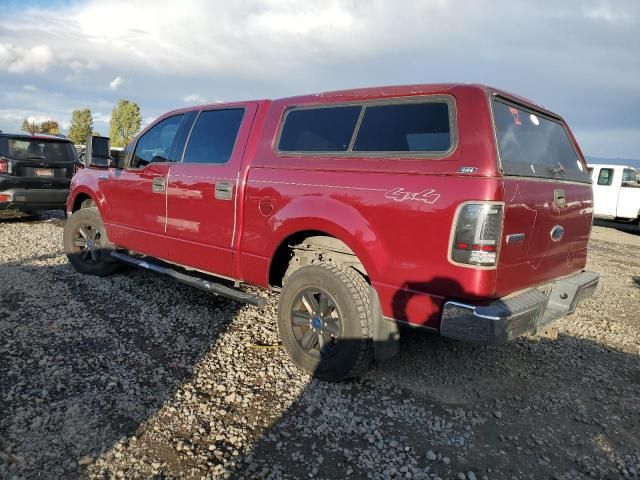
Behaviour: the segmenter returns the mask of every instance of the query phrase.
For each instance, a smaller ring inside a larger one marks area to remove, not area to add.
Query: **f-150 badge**
[[[391,190],[385,193],[385,198],[392,199],[399,202],[410,200],[420,201],[429,204],[435,204],[440,197],[440,194],[433,189],[428,189],[418,192],[407,192],[402,186]]]

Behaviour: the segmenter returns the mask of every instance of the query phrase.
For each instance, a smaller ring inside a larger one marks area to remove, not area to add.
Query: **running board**
[[[198,277],[188,275],[166,267],[133,257],[117,251],[112,251],[111,256],[118,261],[149,270],[166,275],[186,284],[217,295],[255,306],[262,307],[266,304],[266,300],[261,297],[243,292],[239,290],[217,283],[205,280]]]

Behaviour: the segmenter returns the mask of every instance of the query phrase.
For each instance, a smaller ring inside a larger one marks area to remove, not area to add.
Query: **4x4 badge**
[[[440,197],[440,194],[433,189],[427,189],[420,192],[409,192],[400,187],[391,190],[385,193],[385,198],[392,199],[399,202],[409,200],[421,201],[427,204],[435,204]]]

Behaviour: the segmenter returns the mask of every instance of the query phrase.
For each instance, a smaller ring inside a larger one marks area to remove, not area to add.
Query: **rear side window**
[[[562,123],[529,110],[494,99],[493,104],[494,120],[498,145],[503,172],[508,175],[570,180],[588,183],[590,179],[587,169],[583,165],[576,152]]]
[[[198,117],[191,133],[185,152],[183,160],[184,163],[203,163],[222,164],[227,162],[231,156],[244,113],[244,108],[203,111]]]
[[[452,145],[450,129],[449,110],[448,104],[444,102],[429,102],[427,103],[411,103],[392,105],[367,106],[353,147],[353,151],[374,152],[446,152]]]
[[[280,152],[340,153],[383,154],[391,152],[409,154],[443,154],[453,146],[452,118],[448,101],[423,101],[379,104],[371,103],[330,107],[302,108],[291,110],[285,117],[278,147]]]
[[[613,178],[613,169],[603,168],[599,171],[598,180],[597,184],[599,185],[608,186],[612,184]]]
[[[279,150],[286,152],[347,152],[362,106],[342,106],[340,107],[307,108],[291,110],[286,116],[279,143]]]
[[[636,171],[633,169],[624,169],[623,172],[622,182],[625,183],[636,183]]]

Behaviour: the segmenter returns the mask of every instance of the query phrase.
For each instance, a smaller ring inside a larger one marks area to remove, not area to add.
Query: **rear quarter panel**
[[[475,269],[454,265],[447,260],[452,220],[459,203],[470,200],[500,200],[503,186],[494,166],[486,97],[480,89],[464,88],[446,91],[456,100],[457,112],[458,144],[451,154],[442,159],[355,158],[280,156],[274,153],[273,143],[286,103],[274,102],[267,117],[261,142],[248,174],[244,204],[244,229],[241,248],[241,268],[243,280],[265,286],[268,282],[268,266],[277,247],[291,234],[306,230],[324,232],[345,242],[359,257],[380,297],[384,316],[433,328],[438,328],[440,308],[444,298],[485,299],[494,295],[496,271]],[[461,166],[476,167],[474,174],[463,174],[458,172]],[[306,99],[311,103],[318,99]]]

